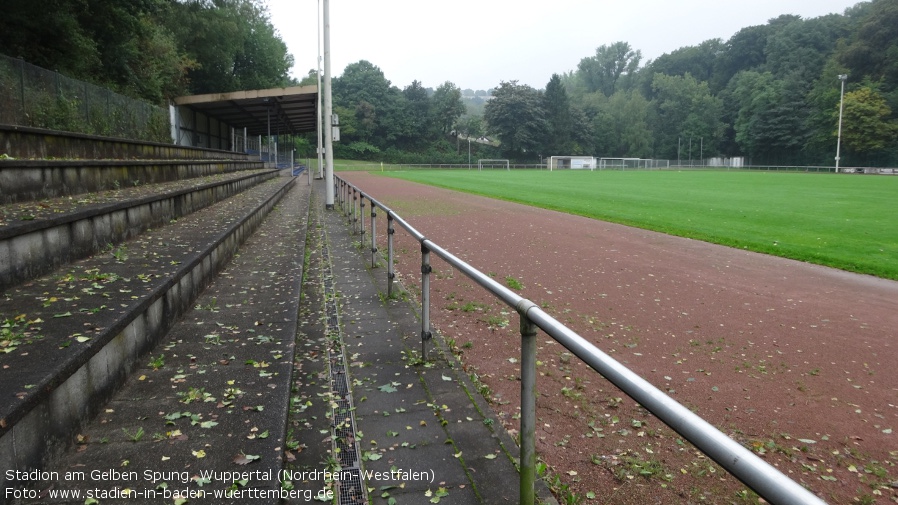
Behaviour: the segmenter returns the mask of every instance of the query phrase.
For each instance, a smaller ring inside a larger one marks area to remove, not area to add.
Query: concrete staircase
[[[0,467],[0,489],[17,489],[0,497],[0,502],[85,503],[86,496],[53,499],[47,492],[79,477],[63,473],[72,468],[60,463],[75,454],[89,454],[94,462],[84,467],[86,486],[111,490],[139,485],[127,478],[123,461],[141,462],[140,471],[174,471],[196,461],[219,469],[234,464],[233,446],[219,453],[206,445],[217,435],[226,447],[231,436],[250,422],[267,434],[237,454],[274,456],[264,467],[280,468],[290,384],[309,199],[309,186],[296,184],[294,177],[230,153],[0,126],[0,152],[14,159],[0,159]],[[93,440],[83,434],[89,422],[109,428]],[[277,480],[261,479],[259,487],[277,488]],[[143,424],[149,417],[162,422],[157,430]],[[173,444],[188,452],[183,458],[174,457]]]

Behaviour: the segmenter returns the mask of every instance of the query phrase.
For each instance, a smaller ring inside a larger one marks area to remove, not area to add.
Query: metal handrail
[[[768,502],[777,505],[822,505],[824,501],[629,369],[532,303],[428,239],[388,207],[341,178],[335,177],[335,193],[340,198],[343,210],[354,224],[355,200],[369,199],[371,207],[371,252],[373,266],[377,250],[374,223],[377,207],[386,212],[388,221],[387,239],[388,243],[388,294],[392,293],[393,273],[393,224],[397,223],[422,245],[422,354],[426,356],[426,340],[430,339],[429,298],[430,253],[433,253],[518,312],[521,318],[522,354],[521,361],[521,441],[520,470],[521,504],[533,505],[535,498],[536,460],[535,444],[536,398],[536,328],[540,329],[616,386]],[[360,231],[364,242],[364,223],[363,219]],[[349,201],[350,191],[354,200]]]

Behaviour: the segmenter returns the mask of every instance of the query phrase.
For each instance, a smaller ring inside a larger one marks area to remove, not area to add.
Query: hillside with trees
[[[455,153],[467,153],[444,134],[455,131],[463,137],[487,135],[501,141],[498,155],[529,163],[557,154],[696,160],[701,156],[744,156],[750,164],[833,165],[840,95],[839,74],[849,74],[843,105],[842,165],[896,166],[898,158],[898,1],[876,0],[859,4],[843,13],[807,19],[786,15],[769,20],[768,24],[743,28],[728,40],[712,39],[695,46],[681,48],[644,63],[641,52],[622,41],[597,47],[595,54],[583,57],[575,70],[552,75],[543,90],[513,81],[499,83],[479,109],[459,107],[457,87],[449,81],[431,94],[415,83],[403,90],[393,87],[377,67],[365,61],[352,64],[334,81],[335,99],[341,120],[344,154],[397,161],[398,154],[415,152],[432,162],[456,160]]]
[[[284,86],[290,82],[288,73],[294,61],[271,22],[265,4],[258,0],[51,0],[38,2],[31,0],[6,0],[0,20],[0,54],[22,58],[29,63],[112,89],[123,94],[161,105],[174,96]]]

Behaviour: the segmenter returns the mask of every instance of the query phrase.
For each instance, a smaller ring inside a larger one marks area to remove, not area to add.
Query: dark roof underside
[[[316,130],[318,95],[317,85],[308,86],[241,91],[179,97],[174,100],[175,104],[204,114],[238,129],[246,128],[248,135],[268,135],[270,119],[270,134],[302,133]]]

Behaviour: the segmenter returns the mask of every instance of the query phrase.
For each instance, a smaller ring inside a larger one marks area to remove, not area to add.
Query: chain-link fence
[[[0,55],[0,124],[24,126],[138,140],[171,143],[170,122],[168,109],[130,98],[86,82],[69,78],[58,73],[35,66],[22,60]]]

